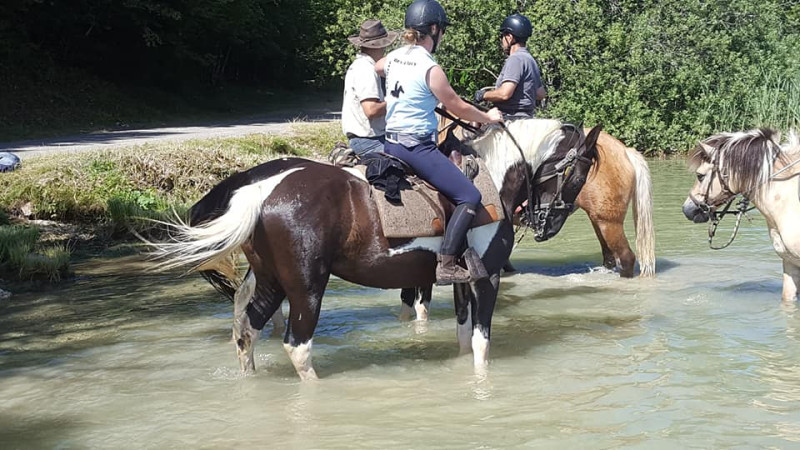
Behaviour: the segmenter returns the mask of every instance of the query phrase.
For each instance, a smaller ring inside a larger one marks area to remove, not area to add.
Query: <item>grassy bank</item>
[[[291,126],[293,134],[286,136],[250,135],[245,137],[152,144],[141,146],[44,156],[27,159],[22,169],[0,176],[0,204],[4,213],[18,221],[25,219],[42,219],[50,221],[67,222],[100,231],[93,234],[104,238],[125,239],[132,237],[131,231],[146,232],[154,226],[149,219],[165,219],[185,213],[191,205],[220,181],[235,173],[282,156],[325,157],[337,140],[342,140],[340,125],[336,123],[297,123]],[[0,231],[0,262],[6,274],[18,272],[22,274],[39,273],[43,267],[50,267],[46,277],[56,279],[66,272],[60,263],[69,258],[69,248],[59,246],[43,248],[36,245],[40,232],[34,228],[7,224]]]

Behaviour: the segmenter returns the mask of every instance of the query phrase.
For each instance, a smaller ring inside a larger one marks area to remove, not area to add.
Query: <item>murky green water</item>
[[[655,280],[623,280],[599,267],[599,246],[583,213],[576,214],[557,238],[545,244],[525,243],[512,258],[522,273],[504,278],[494,323],[489,377],[481,380],[472,375],[471,356],[458,357],[451,298],[447,287],[435,290],[431,321],[426,326],[398,322],[399,292],[362,288],[336,280],[330,284],[315,341],[314,360],[321,382],[300,384],[278,339],[260,341],[256,376],[241,378],[230,337],[231,307],[200,279],[137,274],[136,266],[118,260],[80,270],[85,277],[56,292],[18,295],[0,305],[0,448],[165,448],[169,447],[344,448],[488,448],[529,447],[566,448],[799,447],[800,439],[800,314],[780,304],[781,268],[760,218],[745,223],[734,246],[720,252],[707,249],[705,226],[686,222],[679,209],[693,180],[681,161],[650,161],[655,187],[658,275]]]

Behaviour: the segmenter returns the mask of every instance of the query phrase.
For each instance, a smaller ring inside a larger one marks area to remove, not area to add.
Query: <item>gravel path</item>
[[[171,141],[240,136],[250,134],[291,134],[291,122],[299,120],[310,121],[329,121],[339,119],[341,114],[339,110],[315,109],[278,113],[228,122],[218,122],[189,126],[142,129],[133,130],[129,129],[97,132],[60,138],[37,139],[17,142],[0,143],[0,150],[14,153],[23,160],[29,157],[57,152],[72,152],[92,149],[131,146],[162,141]]]

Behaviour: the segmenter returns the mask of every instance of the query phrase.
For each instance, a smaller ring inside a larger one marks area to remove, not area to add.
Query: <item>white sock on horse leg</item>
[[[472,348],[474,360],[474,364],[476,367],[488,365],[489,341],[479,327],[475,327],[473,330],[472,341]]]
[[[311,354],[313,338],[310,340],[297,346],[293,346],[285,343],[284,347],[292,362],[298,374],[303,381],[310,380],[316,380],[318,378],[312,366]]]

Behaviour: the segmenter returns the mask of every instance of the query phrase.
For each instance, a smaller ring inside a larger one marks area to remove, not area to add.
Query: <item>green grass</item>
[[[39,228],[15,225],[0,226],[0,273],[5,277],[24,280],[41,279],[52,281],[58,281],[69,272],[70,249],[65,246],[44,246],[39,244],[40,233]]]
[[[713,118],[714,132],[721,131],[734,131],[760,127],[772,128],[781,131],[800,128],[800,73],[791,78],[784,77],[772,72],[765,70],[762,75],[763,82],[758,85],[750,87],[748,94],[740,97],[738,102],[722,105],[709,105],[705,114]]]
[[[143,146],[52,155],[27,159],[21,169],[0,176],[0,204],[12,214],[23,209],[31,209],[35,218],[93,224],[110,222],[114,227],[139,229],[146,219],[162,219],[175,210],[183,214],[189,206],[222,180],[236,172],[245,170],[280,156],[296,156],[321,159],[342,138],[338,123],[298,123],[293,126],[293,136],[253,135],[235,138],[199,140],[174,143],[147,144]]]

